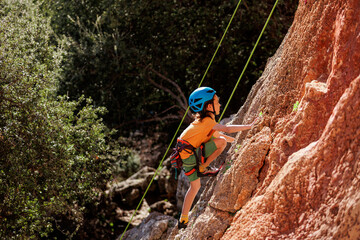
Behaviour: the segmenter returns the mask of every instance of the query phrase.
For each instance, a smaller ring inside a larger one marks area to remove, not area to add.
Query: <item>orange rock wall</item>
[[[308,0],[306,4],[301,0],[292,25],[283,42],[274,56],[269,60],[262,76],[254,86],[245,104],[239,111],[233,123],[238,124],[249,123],[262,111],[264,116],[260,123],[252,130],[237,135],[237,141],[228,152],[227,161],[232,163],[232,167],[209,183],[191,216],[190,227],[179,233],[177,238],[200,239],[360,239],[360,48],[360,0]],[[298,101],[298,107],[294,109],[294,104]]]

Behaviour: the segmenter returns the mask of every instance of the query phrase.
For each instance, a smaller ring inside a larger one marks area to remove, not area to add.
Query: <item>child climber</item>
[[[249,125],[224,125],[218,124],[215,120],[215,116],[220,113],[220,105],[219,100],[215,90],[209,87],[201,87],[192,92],[189,98],[189,107],[194,115],[195,119],[183,132],[177,142],[177,146],[176,146],[182,160],[185,173],[190,182],[190,187],[187,192],[184,201],[181,215],[178,224],[178,228],[186,228],[188,221],[188,214],[192,205],[193,201],[201,186],[199,177],[202,176],[215,175],[220,169],[216,171],[209,168],[209,164],[212,162],[222,153],[226,146],[227,142],[231,142],[235,139],[219,132],[223,132],[232,133],[250,129],[253,125],[255,121]],[[202,161],[198,160],[202,157]]]

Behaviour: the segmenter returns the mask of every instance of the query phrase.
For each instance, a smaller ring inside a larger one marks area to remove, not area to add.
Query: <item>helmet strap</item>
[[[213,109],[212,113],[213,113],[215,117],[216,115],[216,113],[214,104],[214,100],[212,100],[212,105]]]
[[[206,110],[208,111],[205,111],[213,114],[214,114],[214,118],[216,116],[215,105],[214,107],[214,102],[212,99],[212,104],[211,102],[213,109],[213,111]]]

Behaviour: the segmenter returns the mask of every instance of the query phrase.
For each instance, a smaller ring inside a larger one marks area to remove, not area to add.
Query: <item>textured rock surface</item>
[[[360,0],[310,0],[306,3],[300,0],[293,24],[283,42],[274,56],[269,60],[262,76],[254,86],[246,102],[232,122],[238,124],[250,123],[262,110],[264,116],[260,123],[251,130],[237,135],[237,142],[233,144],[228,153],[227,161],[232,163],[232,167],[213,181],[208,182],[198,203],[194,208],[190,217],[190,227],[185,230],[173,230],[170,239],[360,239],[360,71]]]
[[[241,148],[232,156],[234,163],[218,180],[215,187],[213,196],[209,203],[210,206],[217,209],[234,213],[242,207],[251,196],[258,183],[259,170],[264,164],[264,160],[269,150],[271,142],[271,135],[270,128],[266,127],[257,134],[243,143],[243,147]]]
[[[119,182],[114,182],[109,185],[106,193],[108,197],[112,201],[116,203],[121,207],[128,209],[134,209],[140,201],[142,195],[148,186],[155,173],[156,169],[149,167],[143,167],[136,173],[127,179],[123,181]],[[157,174],[145,198],[148,202],[151,205],[158,201],[159,197],[163,197],[163,199],[171,199],[175,197],[177,185],[174,176],[171,175],[169,170],[170,168],[170,163],[168,159],[164,164],[168,164],[169,166],[162,168]]]
[[[149,215],[139,226],[128,231],[124,235],[123,239],[130,240],[156,240],[158,239],[163,240],[168,239],[168,235],[170,234],[170,229],[176,225],[177,220],[172,217],[168,216],[155,212]]]
[[[112,182],[108,187],[107,191],[101,198],[100,205],[93,208],[94,214],[99,212],[99,209],[107,209],[103,216],[111,222],[119,222],[125,230],[127,223],[131,221],[130,228],[138,226],[150,213],[156,211],[171,216],[175,215],[177,213],[175,203],[168,200],[169,199],[173,199],[176,192],[176,181],[169,171],[170,165],[170,161],[166,160],[164,163],[164,167],[159,171],[147,193],[140,207],[134,216],[135,209],[139,203],[145,191],[154,175],[156,170],[150,167],[143,167],[136,173],[129,178],[121,182]]]
[[[181,211],[183,203],[184,198],[190,186],[190,183],[188,179],[184,173],[182,170],[178,177],[178,181],[177,188],[176,197],[177,201],[176,206],[178,211]],[[209,179],[209,177],[203,177],[201,178],[200,179],[201,183],[201,187],[197,195],[194,200],[194,202],[197,202],[202,192],[204,191],[205,185]]]
[[[135,174],[129,178],[124,181],[117,183],[112,184],[106,192],[112,200],[121,206],[134,207],[138,204],[142,196],[140,193],[144,191],[151,180],[155,172],[155,169],[148,167],[144,167]],[[149,193],[157,191],[157,187],[154,183],[149,190]]]
[[[306,147],[292,154],[277,175],[266,189],[263,194],[259,194],[248,204],[237,213],[230,228],[224,235],[222,239],[242,239],[250,236],[254,239],[274,238],[279,239],[360,239],[360,123],[359,119],[360,113],[360,76],[355,79],[344,93],[332,113],[320,139],[310,144]]]

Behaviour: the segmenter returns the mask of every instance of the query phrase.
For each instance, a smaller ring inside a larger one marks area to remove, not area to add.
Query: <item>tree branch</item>
[[[148,64],[145,68],[145,69],[147,76],[148,81],[156,87],[168,93],[177,101],[181,108],[185,111],[187,110],[187,102],[186,98],[179,85],[174,81],[168,78],[159,72],[150,67],[151,65],[152,64]],[[179,94],[176,94],[167,87],[164,86],[156,82],[150,77],[148,72],[147,70],[151,71],[152,72],[162,79],[168,82],[174,86],[178,93]],[[188,112],[187,117],[191,119],[192,117],[190,112]]]
[[[168,115],[161,117],[160,117],[157,115],[151,118],[143,120],[133,120],[122,123],[114,127],[116,129],[123,127],[125,125],[133,123],[138,124],[152,122],[157,121],[174,120],[179,120],[181,117],[179,115],[171,114],[173,115]]]
[[[183,109],[185,107],[184,104],[179,97],[168,88],[155,82],[149,75],[150,74],[147,74],[147,78],[150,83],[160,89],[170,94],[173,98],[177,100],[177,101]]]
[[[173,81],[157,71],[152,68],[149,67],[148,69],[154,73],[161,78],[165,80],[174,86],[180,95],[181,99],[182,99],[182,103],[186,106],[187,101],[185,96],[180,87],[175,81]],[[186,109],[186,108],[187,107],[183,108]]]

